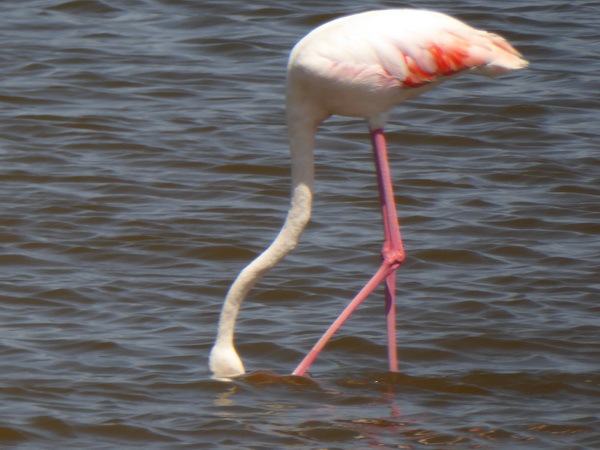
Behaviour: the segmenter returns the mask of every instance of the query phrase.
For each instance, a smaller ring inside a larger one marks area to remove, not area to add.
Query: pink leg
[[[390,372],[398,372],[398,363],[396,337],[396,310],[395,297],[396,273],[394,270],[386,279],[386,315],[388,338],[388,354],[389,368]]]
[[[384,244],[382,252],[383,261],[379,269],[371,279],[348,305],[292,373],[301,376],[306,373],[318,355],[330,339],[363,301],[384,281],[386,286],[386,311],[388,331],[388,354],[390,371],[396,372],[398,368],[396,342],[395,304],[395,272],[405,259],[405,255],[400,234],[385,141],[383,130],[379,129],[371,132],[372,141],[379,185],[384,229]]]

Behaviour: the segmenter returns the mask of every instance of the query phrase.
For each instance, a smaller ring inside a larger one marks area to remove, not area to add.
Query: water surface
[[[0,227],[0,325],[1,331],[0,444],[22,448],[370,448],[592,448],[600,446],[598,351],[600,195],[598,46],[600,3],[592,1],[414,2],[409,6],[437,9],[507,37],[531,62],[530,68],[493,80],[466,76],[394,110],[387,129],[400,218],[409,259],[399,272],[398,327],[401,373],[387,373],[382,292],[367,300],[312,367],[312,380],[286,376],[378,265],[382,236],[375,179],[365,125],[358,119],[334,118],[322,126],[317,143],[317,179],[314,217],[297,250],[266,277],[252,293],[241,311],[236,341],[250,375],[230,383],[212,380],[206,364],[221,304],[232,278],[274,238],[287,209],[289,166],[283,107],[283,87],[288,51],[307,31],[332,18],[366,10],[364,1],[290,2],[93,0],[3,2],[2,6],[0,161],[1,202]],[[375,1],[368,9],[398,7],[397,2]]]

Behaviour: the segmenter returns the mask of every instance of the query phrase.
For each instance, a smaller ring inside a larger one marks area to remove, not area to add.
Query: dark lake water
[[[0,448],[387,448],[584,449],[600,447],[600,157],[600,1],[424,1],[407,4],[389,1],[296,1],[88,0],[56,1],[1,2],[0,155]],[[382,291],[371,297],[342,328],[311,369],[312,379],[287,376],[378,264],[382,238],[376,184],[366,126],[358,119],[335,118],[323,124],[317,142],[317,179],[313,219],[298,248],[256,287],[241,311],[235,342],[250,374],[231,383],[213,380],[206,364],[222,301],[232,279],[277,233],[288,205],[289,167],[283,105],[286,59],[293,44],[316,25],[345,14],[402,6],[436,9],[507,37],[530,61],[531,67],[494,80],[462,77],[394,110],[387,130],[400,219],[408,257],[398,276],[398,331],[400,374],[387,373]]]

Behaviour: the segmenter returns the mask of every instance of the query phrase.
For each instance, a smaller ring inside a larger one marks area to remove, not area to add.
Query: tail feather
[[[525,68],[529,65],[529,62],[522,58],[521,53],[514,48],[505,38],[493,33],[483,32],[483,36],[487,44],[475,50],[478,53],[482,53],[484,63],[477,66],[476,71],[481,74],[489,76],[494,76],[510,72],[514,70]]]

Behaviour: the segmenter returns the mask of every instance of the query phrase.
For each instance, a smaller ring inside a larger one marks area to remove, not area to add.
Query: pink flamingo
[[[383,261],[376,273],[345,309],[294,371],[292,375],[304,375],[327,342],[364,299],[381,283],[385,283],[389,370],[398,371],[396,343],[395,306],[395,272],[405,258],[398,222],[383,130],[390,108],[427,91],[444,81],[463,73],[472,73],[493,76],[524,68],[528,64],[506,40],[495,34],[477,30],[447,15],[430,11],[402,9],[366,12],[337,19],[318,27],[301,40],[290,53],[287,76],[286,107],[292,167],[291,204],[284,224],[274,242],[240,273],[228,291],[221,313],[217,337],[210,355],[210,368],[216,378],[228,378],[245,374],[244,366],[234,347],[234,329],[238,312],[244,299],[259,279],[295,247],[310,218],[314,173],[313,148],[317,128],[324,120],[333,115],[365,118],[369,127],[379,185],[384,230]]]

